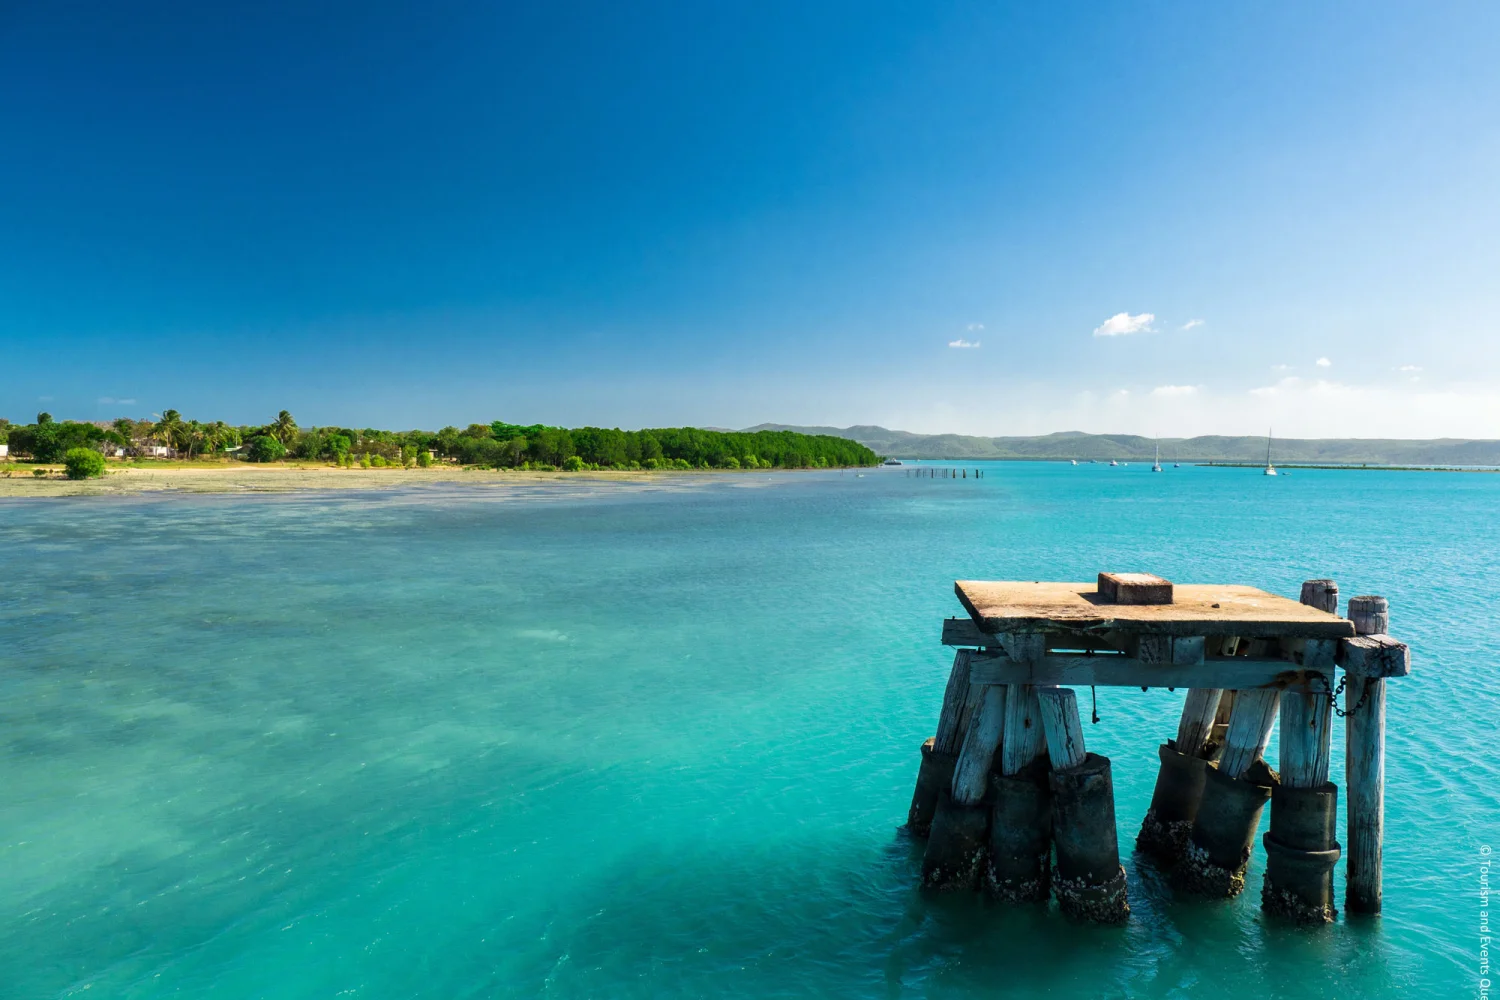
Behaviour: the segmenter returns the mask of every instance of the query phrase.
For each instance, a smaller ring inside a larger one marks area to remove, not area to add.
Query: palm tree
[[[280,411],[276,420],[268,429],[269,434],[274,437],[285,446],[289,446],[297,434],[298,426],[288,410]]]
[[[202,451],[207,443],[206,428],[199,422],[195,420],[188,423],[184,428],[182,434],[182,439],[187,451],[188,458],[191,459],[195,450]]]
[[[173,450],[179,450],[183,442],[186,426],[183,422],[179,412],[174,409],[168,409],[163,413],[161,419],[152,427],[151,438]]]
[[[222,421],[216,421],[204,429],[204,437],[205,451],[217,454],[239,443],[239,435],[237,431]]]

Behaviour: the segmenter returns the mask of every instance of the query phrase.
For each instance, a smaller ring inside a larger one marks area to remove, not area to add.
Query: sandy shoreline
[[[502,471],[445,466],[426,469],[342,469],[325,466],[261,466],[239,463],[197,468],[111,468],[103,479],[72,481],[55,472],[50,478],[34,478],[30,466],[9,467],[10,476],[0,475],[0,499],[114,495],[138,495],[167,492],[197,493],[279,492],[378,489],[443,484],[478,484],[529,483],[552,480],[573,482],[588,481],[637,482],[674,475],[713,475],[718,473],[579,472],[575,473]]]

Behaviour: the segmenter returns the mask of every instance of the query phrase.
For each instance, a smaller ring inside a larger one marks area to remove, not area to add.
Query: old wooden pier
[[[1386,681],[1410,673],[1409,649],[1389,636],[1386,599],[1354,596],[1340,618],[1337,585],[1331,580],[1307,581],[1298,602],[1241,585],[1175,585],[1149,574],[1101,573],[1096,584],[958,581],[954,588],[969,617],[945,620],[942,642],[957,648],[934,738],[926,740],[907,825],[926,840],[923,883],[938,888],[982,888],[999,899],[1042,902],[1055,895],[1064,913],[1096,922],[1122,922],[1129,914],[1125,876],[1119,860],[1110,759],[1086,751],[1075,694],[1069,686],[1165,687],[1186,692],[1175,732],[1159,748],[1158,781],[1135,846],[1171,869],[1174,884],[1185,892],[1227,898],[1242,892],[1262,811],[1271,806],[1262,907],[1297,923],[1324,923],[1336,916],[1333,872],[1342,851],[1346,867],[1345,908],[1354,914],[1380,912]],[[1337,786],[1328,781],[1333,713],[1346,719],[1347,843],[1337,841]],[[1279,717],[1281,728],[1279,769],[1272,769],[1262,757]]]

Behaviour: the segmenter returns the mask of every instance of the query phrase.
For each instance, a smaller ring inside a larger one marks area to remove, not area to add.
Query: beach
[[[443,484],[493,485],[551,480],[595,480],[636,481],[653,476],[703,474],[690,472],[656,473],[618,471],[559,472],[482,469],[449,465],[428,468],[344,469],[321,465],[252,464],[243,462],[186,466],[136,467],[111,467],[101,479],[69,480],[54,469],[45,479],[33,476],[30,465],[10,464],[0,474],[0,499],[154,494],[168,492],[197,494],[391,489]]]

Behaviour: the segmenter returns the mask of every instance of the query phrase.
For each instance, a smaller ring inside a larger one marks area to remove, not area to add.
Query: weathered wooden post
[[[1329,923],[1336,914],[1332,875],[1341,851],[1336,839],[1337,786],[1328,781],[1332,706],[1329,695],[1337,648],[1336,640],[1305,640],[1301,655],[1301,668],[1324,677],[1325,691],[1290,691],[1282,694],[1280,716],[1280,783],[1272,790],[1270,831],[1262,837],[1267,853],[1266,877],[1263,886],[1262,907],[1268,912],[1305,924]],[[1332,580],[1316,580],[1304,582],[1300,602],[1330,613],[1337,612],[1338,588]]]
[[[936,735],[922,744],[920,769],[908,815],[908,830],[919,838],[928,836],[940,793],[951,784],[958,753],[967,732],[969,718],[974,706],[969,704],[971,660],[971,650],[957,650],[945,692]]]
[[[1049,898],[1051,879],[1052,811],[1040,702],[1034,686],[1027,684],[1007,685],[1006,716],[997,770],[990,778],[992,803],[989,860],[985,882],[986,889],[997,898],[1012,902],[1044,902]],[[1016,661],[1034,664],[1044,655],[1043,635],[1010,636],[1010,657]]]
[[[1348,615],[1355,627],[1356,637],[1343,642],[1342,648],[1346,677],[1346,782],[1348,790],[1346,886],[1346,907],[1351,913],[1378,914],[1382,906],[1382,858],[1386,692],[1386,678],[1409,673],[1409,653],[1405,646],[1388,637],[1388,602],[1381,596],[1358,596],[1349,600]]]
[[[1222,692],[1216,688],[1192,688],[1186,694],[1175,741],[1171,739],[1157,748],[1161,763],[1152,800],[1137,838],[1137,848],[1166,862],[1175,863],[1183,854],[1202,798],[1209,758],[1214,749],[1210,739]],[[1205,640],[1202,636],[1173,639],[1172,663],[1177,666],[1201,666],[1204,661]]]
[[[1074,690],[1052,687],[1039,690],[1043,727],[1053,768],[1050,780],[1053,804],[1053,835],[1056,851],[1056,875],[1052,885],[1064,914],[1100,923],[1118,923],[1129,916],[1125,872],[1119,862],[1116,820],[1109,758],[1086,752]]]
[[[1206,769],[1203,795],[1183,858],[1174,873],[1175,880],[1186,889],[1217,898],[1233,897],[1244,889],[1244,878],[1260,816],[1277,778],[1262,757],[1276,718],[1280,693],[1273,687],[1238,691],[1228,726],[1224,750],[1217,768]]]
[[[986,798],[993,759],[1000,742],[1005,718],[1006,688],[1000,685],[986,685],[976,688],[971,685],[971,694],[978,690],[978,704],[972,716],[955,764],[950,788],[940,792],[923,861],[923,885],[935,888],[976,888],[987,852],[990,811]]]

